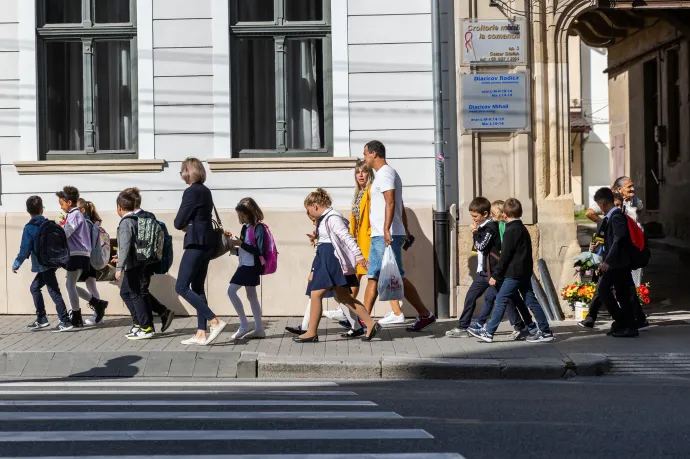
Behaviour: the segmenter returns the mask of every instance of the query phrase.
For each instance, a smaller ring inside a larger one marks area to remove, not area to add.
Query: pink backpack
[[[264,256],[259,257],[262,266],[261,275],[267,275],[275,273],[277,269],[278,253],[275,241],[268,227],[265,223],[258,223],[263,226],[265,234],[264,239],[264,246],[262,249]],[[248,231],[249,244],[256,245],[255,234],[255,227],[250,227]]]

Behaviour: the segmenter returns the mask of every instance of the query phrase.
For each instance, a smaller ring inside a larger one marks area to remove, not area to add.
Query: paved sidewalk
[[[569,321],[551,324],[557,338],[553,343],[534,344],[508,341],[509,325],[502,324],[495,342],[489,345],[471,337],[455,339],[445,337],[445,332],[455,325],[455,320],[440,321],[421,333],[406,332],[404,325],[389,326],[371,343],[341,338],[342,328],[336,323],[324,318],[319,329],[320,342],[316,344],[296,344],[283,327],[299,325],[301,318],[265,318],[267,339],[233,341],[230,337],[238,325],[236,319],[226,319],[230,324],[213,346],[182,346],[180,341],[194,333],[196,317],[176,318],[169,332],[150,340],[128,341],[123,337],[130,326],[129,318],[107,317],[105,325],[66,333],[51,333],[47,330],[31,331],[25,328],[31,317],[0,316],[0,376],[27,377],[63,376],[181,376],[283,378],[302,377],[383,378],[484,377],[560,377],[576,374],[600,374],[610,369],[602,363],[612,359],[620,365],[633,357],[687,353],[690,348],[690,315],[680,312],[660,314],[650,317],[651,328],[636,339],[614,339],[604,335],[609,324],[603,323],[595,330],[586,330]],[[578,362],[585,364],[581,373],[576,370]]]

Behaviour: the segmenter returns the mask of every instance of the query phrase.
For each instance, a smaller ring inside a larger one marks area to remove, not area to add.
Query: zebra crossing
[[[0,457],[53,457],[78,456],[82,458],[219,458],[229,459],[280,458],[335,459],[352,457],[378,459],[462,459],[461,454],[434,451],[434,436],[396,412],[383,409],[375,401],[361,399],[356,392],[342,389],[334,382],[300,382],[195,381],[191,382],[149,381],[59,381],[52,382],[0,382]]]

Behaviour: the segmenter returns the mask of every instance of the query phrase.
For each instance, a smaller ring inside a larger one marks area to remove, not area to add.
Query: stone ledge
[[[82,174],[144,173],[147,172],[161,172],[165,164],[165,160],[146,160],[124,159],[114,160],[92,159],[81,159],[77,160],[57,160],[35,161],[16,161],[13,163],[19,175]]]
[[[208,159],[207,162],[211,171],[216,172],[261,171],[285,171],[308,170],[348,170],[354,168],[357,160],[355,157],[322,157],[320,158],[219,158]]]

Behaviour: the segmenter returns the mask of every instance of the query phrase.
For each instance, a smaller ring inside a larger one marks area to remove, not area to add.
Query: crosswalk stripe
[[[36,387],[43,388],[47,385],[54,388],[59,387],[142,387],[149,388],[152,386],[159,387],[338,387],[337,383],[325,381],[259,381],[255,382],[247,381],[211,381],[207,382],[197,381],[182,381],[178,382],[152,381],[51,381],[42,382],[0,382],[0,387]]]
[[[148,459],[253,459],[273,458],[288,459],[352,459],[354,453],[339,454],[273,454],[221,455],[177,455],[155,456],[147,456]],[[357,453],[357,459],[465,459],[462,455],[455,453],[397,453],[393,454],[383,453],[377,453],[367,454]],[[80,455],[80,459],[113,459],[113,456],[88,456]],[[23,457],[20,459],[64,459],[64,455],[60,457]],[[116,456],[120,459],[141,459],[143,456]]]
[[[0,443],[29,442],[79,442],[112,441],[122,442],[135,441],[233,441],[256,440],[276,441],[287,440],[391,440],[418,439],[433,439],[434,437],[423,429],[302,429],[298,430],[168,430],[160,431],[138,430],[127,430],[109,431],[99,430],[77,431],[0,431]]]
[[[243,390],[134,390],[100,390],[96,391],[92,390],[87,391],[63,390],[2,390],[2,383],[0,383],[0,396],[24,395],[92,395],[96,394],[101,395],[195,395],[256,395],[279,396],[356,396],[356,392],[346,391],[265,391]]]
[[[368,407],[379,406],[375,403],[370,401],[346,400],[190,400],[89,400],[79,399],[80,406],[201,406],[320,406],[368,406]],[[29,406],[33,407],[50,406],[74,406],[74,400],[0,400],[0,406]]]
[[[0,412],[0,422],[13,421],[33,421],[110,420],[233,420],[277,419],[282,420],[325,419],[351,419],[356,420],[379,419],[403,419],[400,415],[394,412],[340,411],[268,411],[260,412],[256,411],[222,412],[207,411],[199,412],[138,412],[134,413],[126,411],[118,412],[92,412],[75,411],[71,412]]]

